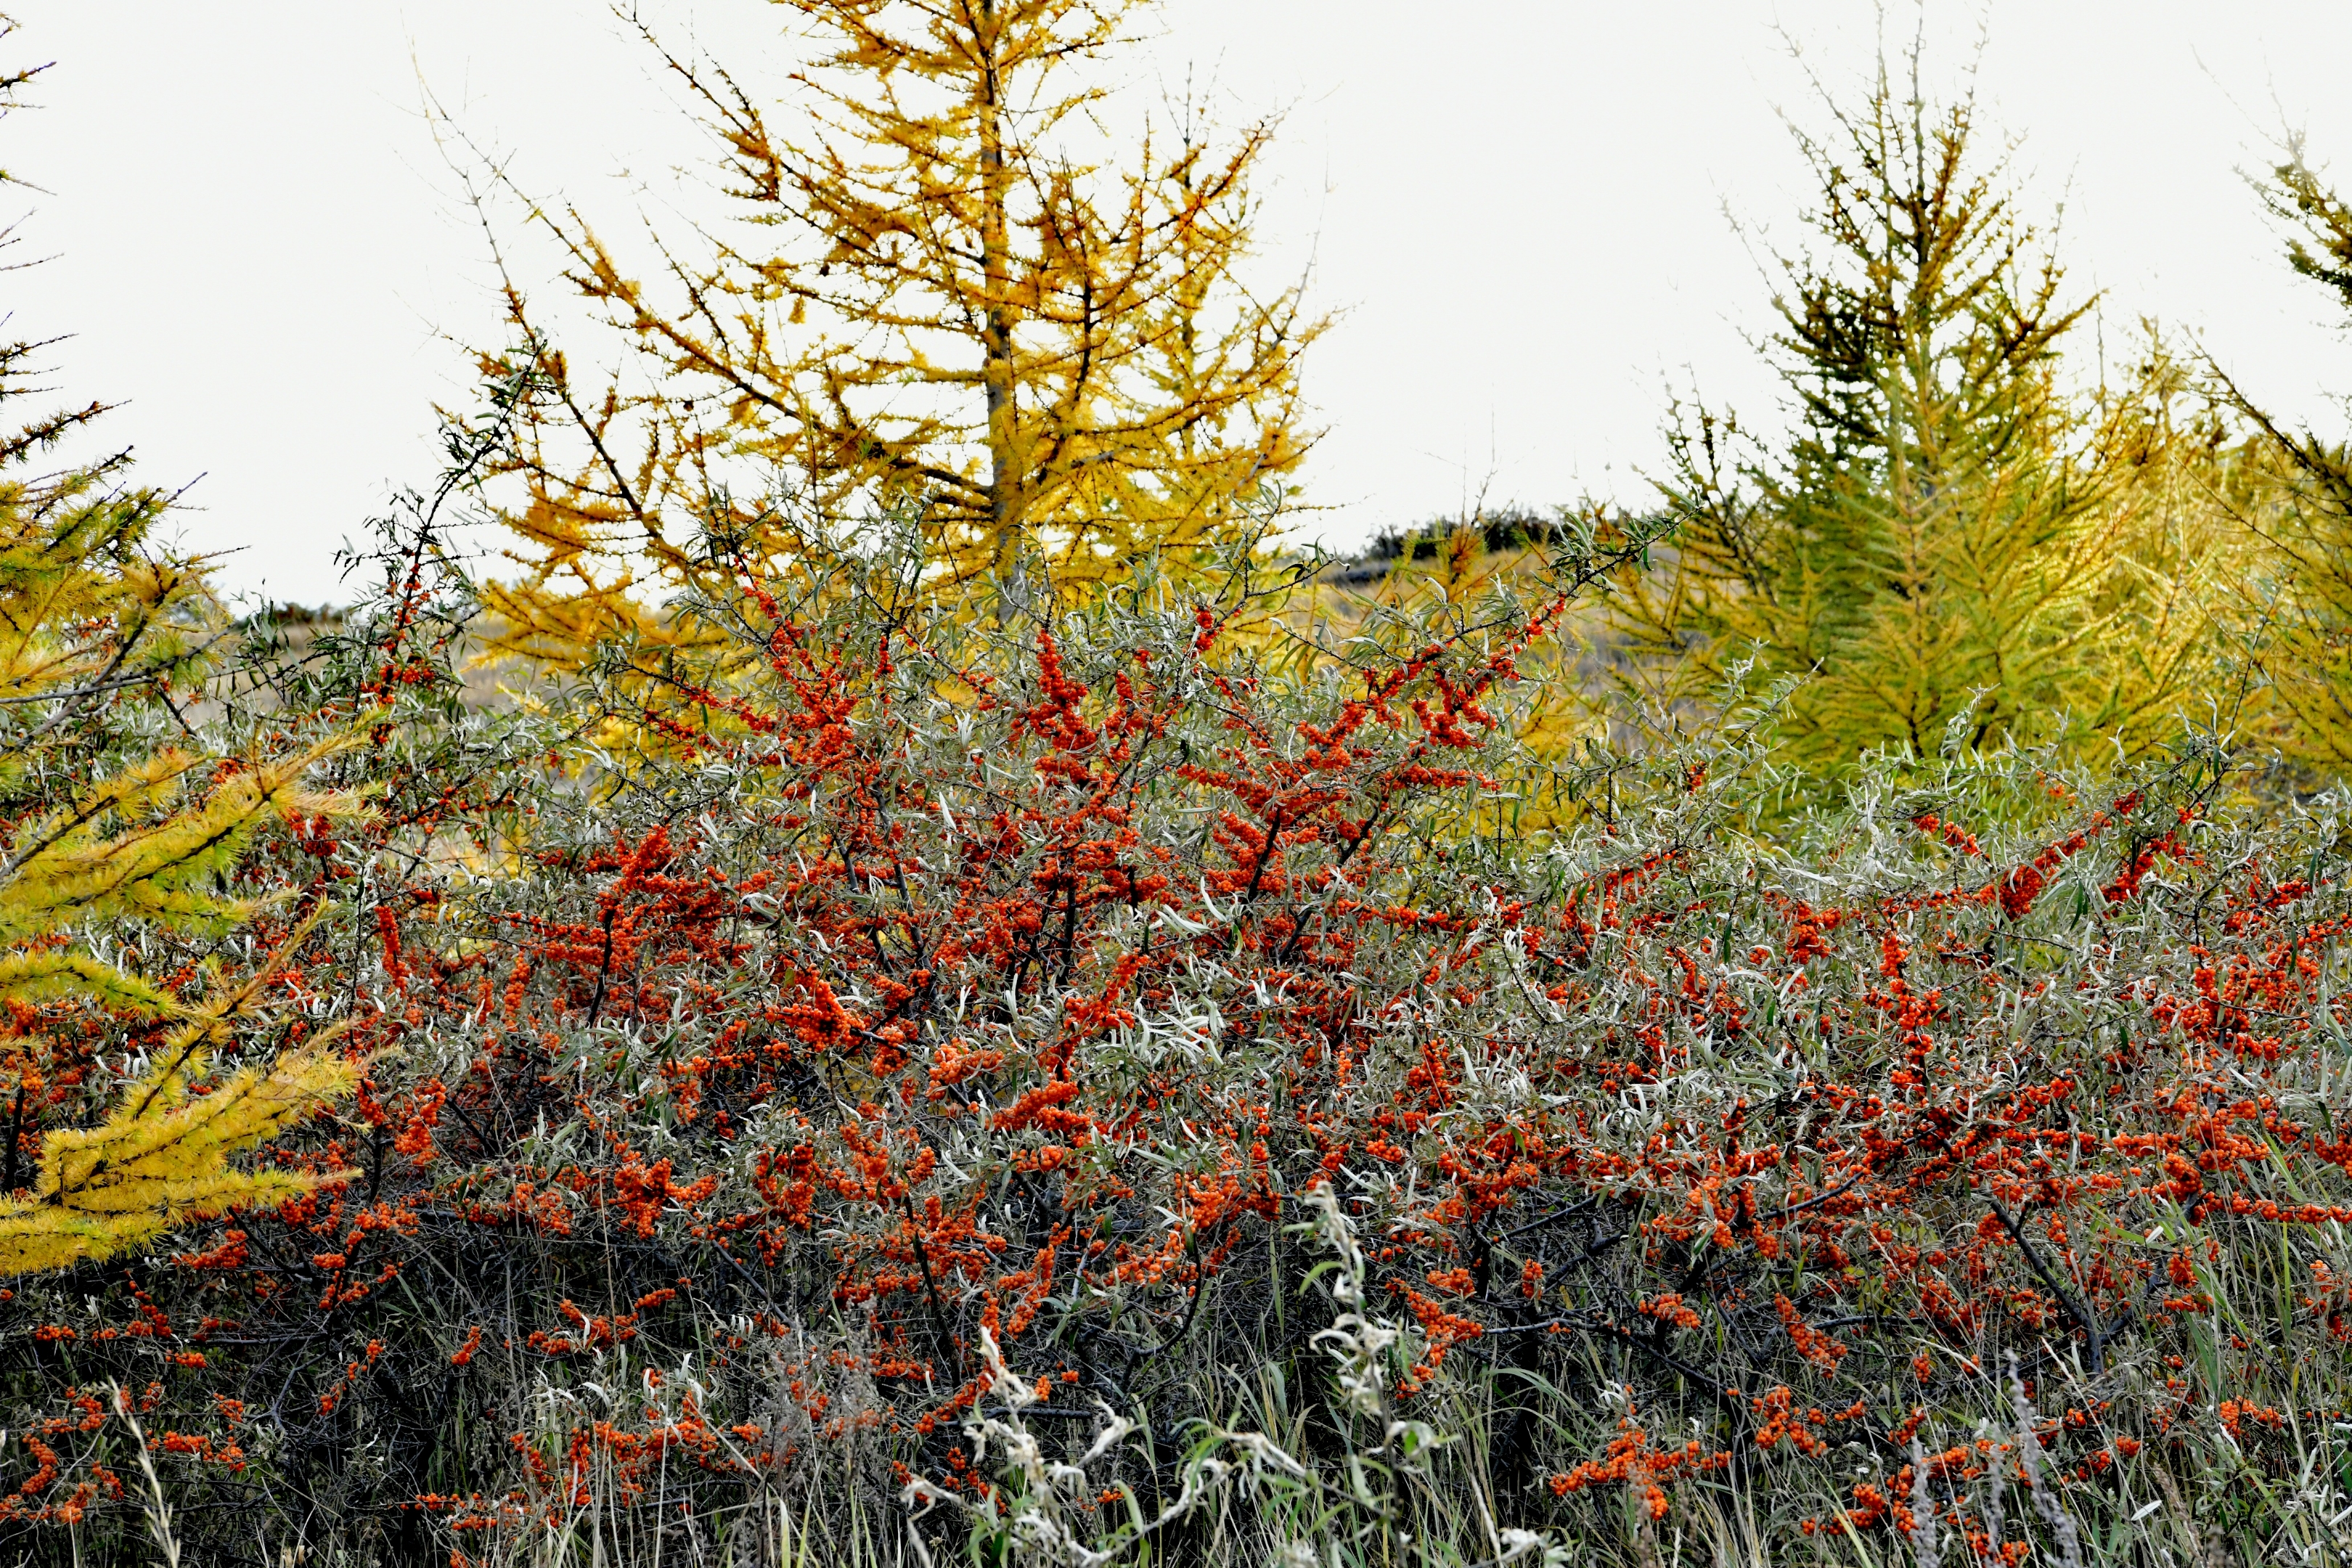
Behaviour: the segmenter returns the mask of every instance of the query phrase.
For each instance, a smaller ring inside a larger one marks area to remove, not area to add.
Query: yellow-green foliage
[[[233,1022],[248,1009],[271,973],[268,969],[234,992],[196,1010],[168,1038],[99,1127],[50,1132],[29,1197],[0,1197],[0,1278],[65,1267],[133,1247],[188,1220],[216,1215],[238,1205],[282,1202],[317,1186],[320,1178],[299,1172],[232,1170],[229,1157],[278,1135],[352,1090],[359,1076],[355,1065],[330,1049],[336,1031],[325,1031],[298,1048],[283,1051],[265,1068],[247,1067],[206,1084],[217,1051],[233,1043]]]
[[[49,1132],[29,1197],[0,1194],[0,1275],[60,1267],[136,1245],[187,1218],[216,1214],[241,1203],[280,1201],[315,1184],[315,1177],[232,1171],[226,1160],[314,1113],[352,1087],[355,1069],[322,1048],[326,1038],[207,1083],[214,1060],[260,990],[268,970],[209,1005],[187,1010],[152,983],[77,945],[81,932],[121,931],[144,922],[194,932],[226,932],[253,915],[255,903],[220,891],[257,833],[282,816],[351,819],[362,811],[356,797],[305,787],[311,767],[349,742],[338,737],[278,759],[240,765],[202,788],[223,761],[171,749],[136,759],[55,807],[18,816],[0,877],[0,1006],[76,1001],[117,1015],[184,1018],[98,1128]],[[74,697],[54,687],[41,694],[61,707]],[[0,530],[24,521],[0,504]],[[0,586],[0,611],[22,605]],[[36,1071],[27,1058],[17,1062],[19,1076]]]
[[[356,796],[309,787],[312,768],[349,742],[335,737],[284,755],[234,761],[154,739],[164,724],[192,736],[182,716],[224,622],[197,563],[159,548],[152,536],[170,498],[127,483],[122,455],[43,470],[37,460],[104,412],[97,405],[45,416],[0,439],[0,1005],[16,1024],[0,1064],[0,1099],[11,1109],[0,1203],[0,1275],[60,1267],[141,1243],[188,1217],[292,1195],[313,1178],[231,1170],[227,1160],[315,1112],[352,1086],[354,1070],[315,1037],[302,1048],[213,1078],[215,1065],[267,980],[267,969],[194,1007],[106,952],[125,951],[142,929],[223,936],[254,917],[258,902],[227,890],[257,835],[281,817],[352,818],[363,809]],[[47,1088],[42,1031],[75,1016],[175,1024],[98,1126],[48,1131],[31,1185],[13,1191],[27,1104]],[[0,402],[21,397],[37,344],[0,343]],[[0,109],[26,77],[0,80]]]
[[[76,760],[94,761],[113,742],[98,721],[120,692],[142,685],[164,692],[185,663],[171,613],[202,590],[194,572],[152,563],[142,549],[152,504],[142,498],[71,500],[94,483],[87,470],[47,485],[0,488],[0,624],[8,627],[8,686],[24,726],[7,737],[4,779],[17,798],[0,868],[0,1006],[78,1001],[112,1014],[185,1019],[98,1128],[50,1132],[29,1198],[0,1194],[0,1275],[62,1266],[130,1247],[181,1222],[243,1203],[278,1201],[313,1184],[310,1177],[232,1171],[226,1162],[347,1092],[355,1079],[349,1064],[312,1046],[211,1084],[204,1081],[235,1020],[260,989],[260,978],[192,1013],[152,982],[89,952],[79,938],[151,924],[199,933],[226,933],[255,914],[255,902],[222,891],[257,833],[282,816],[351,818],[362,810],[356,797],[306,787],[312,766],[350,742],[336,737],[285,756],[236,764],[173,747],[121,758],[111,774],[48,805],[37,792]],[[17,1102],[35,1067],[18,1059]]]
[[[0,1275],[60,1267],[132,1247],[182,1222],[245,1203],[280,1201],[315,1184],[315,1177],[232,1170],[226,1161],[320,1110],[353,1086],[355,1069],[323,1048],[327,1037],[208,1083],[211,1068],[268,977],[268,969],[218,1000],[190,1011],[149,981],[77,945],[81,932],[121,931],[144,922],[194,932],[226,932],[253,915],[255,903],[220,891],[257,833],[283,816],[351,819],[362,810],[355,796],[309,789],[302,781],[314,765],[349,742],[338,737],[282,757],[237,766],[211,782],[223,760],[171,749],[131,760],[111,776],[51,807],[18,816],[0,874],[0,1006],[76,1001],[113,1014],[184,1018],[98,1128],[49,1132],[29,1197],[0,1194]],[[70,661],[51,658],[51,687],[37,691],[58,709],[76,700],[56,673]],[[25,516],[0,504],[0,529],[21,529]],[[20,598],[0,585],[0,612],[25,609]],[[24,761],[34,748],[21,745],[11,760]],[[19,1076],[37,1070],[23,1058]]]
[[[217,891],[257,831],[278,817],[355,815],[360,804],[350,795],[308,790],[302,781],[309,769],[350,743],[340,736],[281,758],[236,766],[205,793],[191,784],[223,767],[222,760],[172,749],[141,759],[20,829],[0,892],[0,943],[28,943],[68,922],[91,918],[152,921],[220,933],[239,925],[254,912],[252,903]],[[5,966],[0,963],[0,999],[8,995]],[[27,957],[27,984],[39,966]]]
[[[2265,548],[2256,581],[2259,617],[2248,638],[2251,661],[2258,668],[2283,720],[2278,737],[2289,752],[2308,765],[2336,773],[2352,763],[2352,447],[2307,429],[2286,429],[2250,395],[2223,379],[2238,407],[2259,426],[2275,459],[2273,505],[2259,508],[2258,533]],[[2304,159],[2300,144],[2291,143],[2265,195],[2273,214],[2291,228],[2287,258],[2294,270],[2334,292],[2352,322],[2352,209]]]
[[[2064,722],[2137,746],[2169,734],[2179,708],[2213,689],[2209,580],[2228,558],[2228,540],[2187,470],[2217,461],[2214,426],[2158,347],[2124,391],[2072,395],[2062,382],[2061,346],[2088,308],[2062,299],[2061,273],[2013,211],[1998,166],[1977,166],[1970,101],[1934,114],[1920,100],[1916,77],[1907,100],[1884,79],[1860,112],[1835,112],[1835,139],[1801,142],[1820,184],[1811,247],[1783,260],[1786,283],[1771,353],[1789,396],[1790,437],[1768,447],[1729,416],[1701,408],[1675,427],[1667,497],[1681,528],[1654,570],[1624,578],[1615,654],[1654,714],[1701,710],[1737,662],[1753,658],[1757,678],[1802,677],[1787,710],[1786,755],[1814,769],[1842,767],[1874,748],[1932,754],[1961,715],[1964,742],[2047,739]]]

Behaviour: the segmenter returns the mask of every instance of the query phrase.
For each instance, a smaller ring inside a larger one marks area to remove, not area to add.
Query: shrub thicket
[[[11,1301],[13,1426],[41,1446],[10,1517],[120,1532],[125,1434],[101,1417],[119,1384],[160,1446],[177,1531],[217,1556],[290,1546],[522,1561],[654,1551],[762,1562],[810,1540],[891,1552],[992,1542],[1074,1561],[1121,1544],[1206,1562],[1291,1553],[1475,1562],[1510,1547],[1639,1558],[1675,1531],[1780,1556],[2032,1540],[2051,1553],[2310,1545],[2334,1510],[2345,1219],[2338,807],[2252,817],[2230,806],[2227,756],[2196,742],[2120,780],[1950,734],[1933,769],[1864,775],[1847,805],[1763,838],[1785,809],[1769,742],[1785,688],[1737,700],[1727,739],[1586,780],[1613,804],[1582,833],[1532,840],[1496,829],[1516,773],[1514,663],[1566,605],[1489,600],[1466,620],[1374,621],[1338,661],[1289,676],[1218,634],[1248,606],[1150,580],[1047,626],[977,629],[901,594],[912,549],[785,593],[757,574],[696,610],[729,678],[635,715],[671,728],[668,758],[613,770],[545,716],[448,713],[411,572],[355,630],[340,679],[399,698],[413,782],[359,831],[289,837],[247,874],[336,889],[284,984],[373,1054],[354,1111],[284,1154],[353,1173],[337,1189],[214,1226],[163,1259],[21,1279]],[[549,713],[627,716],[585,688]]]

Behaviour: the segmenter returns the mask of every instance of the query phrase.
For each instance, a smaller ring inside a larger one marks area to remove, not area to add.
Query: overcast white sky
[[[232,586],[307,603],[339,597],[331,551],[396,485],[431,480],[430,404],[465,395],[463,343],[499,337],[483,241],[419,110],[421,79],[534,193],[572,201],[615,230],[664,205],[675,170],[705,155],[665,85],[598,0],[16,0],[16,57],[58,61],[6,130],[0,164],[38,185],[23,249],[58,259],[4,278],[15,334],[74,333],[56,353],[61,390],[127,401],[111,424],[155,482],[190,482],[189,539],[225,551]],[[1171,0],[1136,80],[1213,70],[1234,109],[1288,109],[1265,215],[1278,265],[1313,258],[1315,298],[1347,315],[1311,362],[1309,389],[1331,430],[1305,479],[1335,542],[1455,508],[1484,485],[1492,500],[1640,499],[1669,386],[1689,383],[1758,412],[1771,395],[1742,336],[1768,325],[1769,289],[1724,214],[1786,236],[1807,190],[1777,109],[1819,122],[1784,34],[1832,81],[1851,83],[1872,59],[1876,16],[1868,0],[1685,0],[1673,5],[1516,0]],[[1986,33],[1982,89],[1994,126],[2017,136],[2037,212],[2065,205],[2062,253],[2078,287],[2102,289],[2111,351],[2147,313],[2196,334],[2247,384],[2305,417],[2336,419],[2326,395],[2352,392],[2352,348],[2329,330],[2322,297],[2293,279],[2237,169],[2261,165],[2282,122],[2299,124],[2352,177],[2352,103],[2340,91],[2352,18],[2343,0],[1996,0],[1968,6],[1935,3],[1929,16],[1948,79]],[[785,58],[777,10],[756,0],[645,0],[646,12],[759,78]]]

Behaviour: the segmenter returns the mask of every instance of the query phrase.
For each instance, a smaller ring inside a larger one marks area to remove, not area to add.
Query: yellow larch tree
[[[258,997],[263,973],[192,1005],[98,952],[144,927],[223,936],[253,917],[257,903],[222,891],[257,835],[286,817],[352,819],[364,808],[354,795],[310,788],[306,775],[347,742],[333,738],[284,755],[233,763],[200,750],[148,743],[130,710],[170,706],[173,683],[195,678],[197,613],[209,607],[200,572],[152,548],[147,537],[165,498],[112,483],[115,460],[43,479],[0,479],[0,1006],[11,1022],[0,1051],[6,1148],[0,1152],[0,1275],[59,1267],[136,1245],[186,1220],[303,1191],[312,1178],[231,1169],[228,1159],[315,1113],[352,1088],[357,1073],[320,1033],[301,1047],[215,1079],[210,1070]],[[30,1163],[24,1147],[54,1078],[47,1036],[92,1014],[166,1029],[97,1127],[51,1129]],[[0,443],[0,465],[21,466],[62,427],[50,420]],[[0,350],[12,371],[24,349]]]
[[[311,788],[306,777],[345,742],[332,738],[280,756],[229,761],[189,744],[162,745],[154,733],[191,702],[222,621],[199,563],[161,549],[152,536],[171,498],[128,482],[125,454],[41,470],[41,456],[86,430],[105,410],[92,405],[38,419],[0,438],[0,1276],[56,1268],[133,1247],[189,1219],[295,1194],[314,1178],[233,1168],[229,1160],[334,1101],[357,1078],[323,1030],[300,1047],[215,1073],[260,996],[270,966],[190,1002],[116,958],[143,929],[225,936],[258,913],[259,902],[225,890],[257,835],[286,816],[351,818],[365,809],[356,795]],[[40,1127],[50,1110],[79,1099],[51,1047],[95,1020],[144,1029],[154,1041],[96,1125]],[[40,344],[0,343],[0,404],[20,400]],[[32,74],[0,81],[0,113]]]
[[[1272,130],[1259,121],[1222,143],[1195,101],[1122,139],[1099,70],[1148,8],[1130,0],[776,0],[812,52],[776,110],[719,66],[663,55],[723,142],[727,192],[746,221],[695,261],[667,247],[656,284],[640,281],[577,213],[546,218],[567,249],[572,280],[636,352],[637,381],[589,388],[510,293],[521,349],[486,362],[494,384],[520,391],[508,468],[524,493],[504,514],[521,575],[488,596],[507,625],[506,649],[567,663],[617,630],[662,641],[654,599],[696,578],[707,539],[770,561],[830,552],[884,508],[917,521],[931,594],[970,604],[976,590],[1021,598],[1117,574],[1141,555],[1244,540],[1264,524],[1265,489],[1294,469],[1309,442],[1297,387],[1299,353],[1320,331],[1293,287],[1255,293],[1242,278],[1256,205],[1250,184]]]
[[[303,1047],[215,1079],[209,1070],[259,994],[260,975],[193,1005],[100,953],[97,938],[122,939],[143,926],[225,935],[257,913],[257,903],[222,891],[257,835],[286,817],[352,819],[364,808],[354,795],[310,788],[306,775],[347,742],[333,738],[284,755],[234,763],[194,747],[155,746],[140,732],[134,709],[169,707],[174,683],[194,680],[201,650],[189,636],[210,605],[199,571],[151,547],[148,536],[166,498],[114,483],[117,459],[41,479],[0,478],[0,1007],[12,1022],[0,1051],[6,1148],[0,1152],[0,1275],[58,1267],[133,1246],[185,1220],[302,1191],[310,1178],[232,1170],[227,1159],[322,1109],[354,1085],[357,1071],[318,1036]],[[50,1130],[28,1171],[24,1146],[53,1077],[46,1036],[89,1014],[164,1025],[166,1033],[97,1127]],[[0,439],[0,472],[20,465],[83,414]],[[24,347],[0,348],[0,397],[8,395]]]

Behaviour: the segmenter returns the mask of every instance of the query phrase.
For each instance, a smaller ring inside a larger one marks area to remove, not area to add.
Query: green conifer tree
[[[2272,504],[2254,509],[2263,562],[2246,642],[2282,720],[2276,735],[2288,752],[2305,765],[2334,774],[2352,764],[2352,445],[2306,427],[2291,428],[2221,372],[2219,379],[2237,408],[2259,427],[2273,462]],[[2266,206],[2288,231],[2287,259],[2294,271],[2334,293],[2352,327],[2352,207],[2306,159],[2300,139],[2290,138],[2269,183],[2260,188]]]
[[[1708,407],[1677,413],[1664,490],[1679,526],[1674,546],[1620,584],[1620,668],[1656,711],[1686,713],[1706,702],[1736,662],[1752,658],[1760,677],[1804,677],[1789,708],[1787,752],[1809,768],[1838,767],[1877,747],[1932,755],[1958,715],[1968,742],[2049,737],[2063,721],[2138,742],[2158,733],[2198,679],[2209,637],[2200,584],[2214,542],[2158,478],[2190,448],[2202,415],[2160,352],[2124,394],[2070,396],[2061,378],[2063,343],[2084,326],[2090,302],[2065,297],[2060,267],[2018,213],[2002,160],[1983,158],[1972,95],[1938,109],[1927,100],[1915,52],[1906,91],[1883,66],[1869,98],[1853,110],[1831,104],[1831,134],[1798,137],[1820,195],[1806,220],[1811,244],[1780,260],[1780,327],[1767,348],[1787,394],[1790,435],[1775,446]]]

